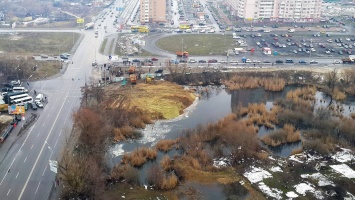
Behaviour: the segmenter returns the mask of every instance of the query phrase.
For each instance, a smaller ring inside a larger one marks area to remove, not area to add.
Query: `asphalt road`
[[[95,38],[93,33],[89,32],[82,32],[85,36],[77,50],[70,59],[73,61],[62,76],[49,80],[45,80],[34,83],[30,83],[31,89],[44,94],[48,97],[48,103],[40,114],[38,119],[27,132],[22,135],[12,146],[9,151],[0,164],[0,192],[3,200],[7,199],[11,200],[16,199],[47,199],[55,179],[55,173],[50,171],[49,160],[58,160],[61,148],[65,145],[65,140],[69,136],[72,126],[72,121],[71,116],[73,111],[79,108],[81,94],[80,89],[89,79],[91,72],[91,63],[96,54],[94,46],[99,46],[99,39]],[[0,149],[0,151],[8,151],[5,149]]]

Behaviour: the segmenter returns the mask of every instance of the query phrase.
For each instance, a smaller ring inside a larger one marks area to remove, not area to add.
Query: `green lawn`
[[[101,45],[100,52],[102,54],[104,54],[105,48],[107,44],[108,40],[108,38],[105,38]]]
[[[188,34],[165,37],[157,41],[156,45],[162,49],[172,52],[181,51],[183,50],[189,52],[190,55],[226,55],[227,49],[232,49],[236,47],[235,42],[230,35],[214,34],[210,34],[207,33],[203,34]]]
[[[79,39],[80,35],[76,33],[36,33],[21,33],[17,35],[0,35],[0,51],[4,52],[10,56],[13,55],[29,55],[27,56],[44,54],[51,55],[57,55],[64,52],[70,52],[72,48],[74,43]]]

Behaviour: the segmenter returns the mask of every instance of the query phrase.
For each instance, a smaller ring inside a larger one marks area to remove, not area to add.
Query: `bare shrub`
[[[303,152],[303,148],[301,146],[300,148],[294,149],[291,151],[291,155],[299,154]]]
[[[295,129],[293,125],[289,124],[285,124],[283,128],[278,130],[273,131],[273,132],[261,138],[262,141],[266,144],[270,146],[278,146],[285,143],[295,142],[300,140],[301,139],[300,132]]]
[[[173,173],[169,174],[171,175],[166,175],[163,181],[163,184],[161,189],[166,190],[170,190],[175,188],[178,184],[178,180],[177,176]]]
[[[168,155],[165,155],[160,162],[161,167],[166,171],[170,170],[172,167],[173,162],[172,161]]]
[[[153,186],[154,187],[158,189],[162,188],[164,179],[164,173],[160,167],[156,164],[155,164],[150,168],[149,169],[147,173],[147,178],[148,184]]]
[[[124,163],[129,163],[133,166],[135,167],[139,167],[149,160],[154,160],[157,156],[157,151],[154,149],[150,149],[146,147],[141,147],[128,154],[124,154],[122,159],[121,162]]]
[[[171,150],[173,148],[175,147],[173,146],[177,147],[177,145],[176,145],[178,141],[176,138],[176,140],[172,140],[166,139],[168,140],[161,140],[157,143],[156,148],[160,151],[167,152]]]
[[[244,76],[234,75],[233,77],[228,80],[224,81],[223,84],[227,86],[229,90],[246,89],[250,89],[255,88],[264,87],[265,90],[272,91],[282,91],[284,88],[286,84],[285,80],[281,78],[276,78],[272,77],[268,78],[264,78],[249,76]]]
[[[335,88],[334,89],[332,93],[332,97],[336,100],[342,100],[346,99],[346,94],[343,92],[337,87]]]
[[[121,181],[121,180],[125,180],[125,182],[130,184],[133,185],[138,185],[139,183],[139,171],[128,164],[123,165],[117,164],[113,169],[111,173],[111,177],[116,180]]]
[[[320,140],[306,140],[303,145],[303,149],[307,151],[311,151],[316,152],[322,155],[328,155],[329,153],[329,151],[326,145]]]

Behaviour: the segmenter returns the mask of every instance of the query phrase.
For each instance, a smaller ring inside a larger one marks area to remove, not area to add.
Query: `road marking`
[[[43,172],[42,176],[43,176],[45,172],[48,165],[49,164],[47,164]]]
[[[18,199],[21,199],[24,192],[26,188],[30,178],[31,177],[36,166],[40,157],[42,154],[43,150],[45,147],[47,141],[52,132],[58,118],[64,106],[65,102],[64,100],[63,102],[60,109],[57,113],[57,115],[55,119],[49,132],[49,133],[44,141],[44,142],[40,151],[32,168],[29,175],[21,192]],[[70,92],[68,92],[65,98],[66,99],[69,93]],[[36,191],[37,193],[37,190]]]
[[[35,126],[34,124],[30,129],[30,131],[25,140],[18,151],[11,164],[9,168],[10,169],[16,159],[18,155],[25,143],[27,139],[30,135],[31,134],[33,129]],[[0,185],[1,185],[8,173],[5,173],[5,174],[1,182],[0,181]]]
[[[34,144],[31,146],[31,150],[33,148]]]
[[[7,196],[8,196],[11,190],[10,188],[8,192],[7,191]]]
[[[36,189],[35,194],[37,193],[39,186],[41,182],[40,180]]]
[[[16,178],[17,180],[17,178],[19,174],[20,173],[17,173]]]
[[[27,156],[24,161],[25,163],[27,159]]]

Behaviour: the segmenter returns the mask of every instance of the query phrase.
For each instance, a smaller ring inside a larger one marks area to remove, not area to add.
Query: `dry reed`
[[[150,149],[146,147],[143,147],[139,148],[130,153],[126,154],[124,154],[121,162],[124,163],[129,163],[133,166],[135,167],[139,167],[149,160],[154,160],[157,156],[157,151],[154,149]]]

